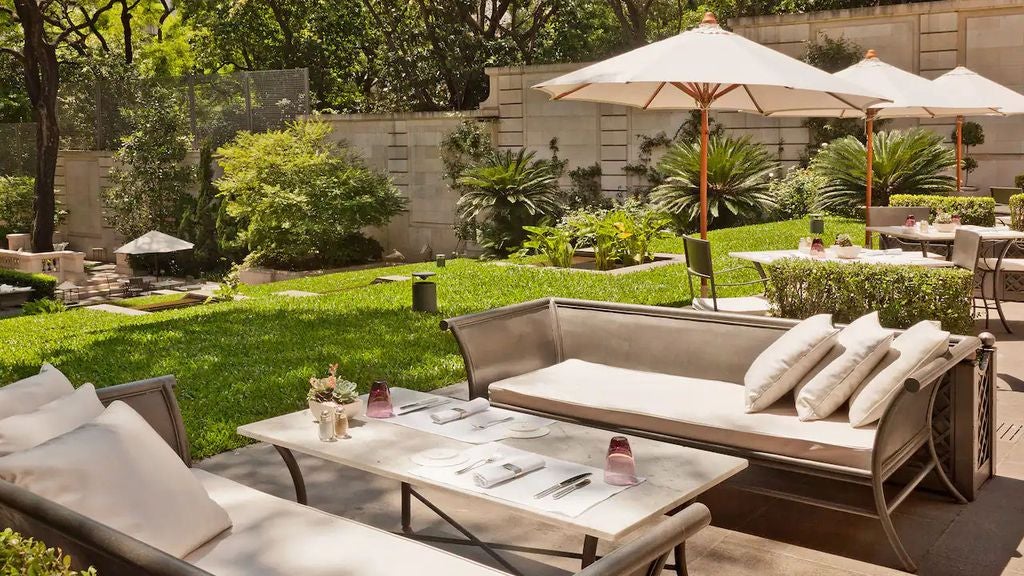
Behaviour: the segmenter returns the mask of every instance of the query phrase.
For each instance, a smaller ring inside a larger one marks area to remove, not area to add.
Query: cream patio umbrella
[[[769,114],[782,111],[818,109],[860,111],[887,99],[872,89],[856,85],[721,28],[713,14],[707,13],[698,27],[534,86],[550,95],[553,100],[585,101],[633,106],[644,110],[697,109],[701,110],[700,229],[702,239],[707,236],[707,178],[708,112],[712,110],[738,111],[761,114]]]
[[[159,268],[157,264],[157,258],[159,254],[163,254],[191,250],[194,244],[155,230],[147,233],[115,250],[115,254],[140,255],[153,254],[157,277],[159,278]]]
[[[984,77],[964,67],[960,66],[931,81],[939,91],[950,95],[959,102],[970,105],[996,108],[998,112],[984,112],[979,115],[1011,115],[1024,114],[1024,95]],[[962,126],[964,116],[973,114],[961,114],[956,117],[956,170],[957,190],[960,190],[962,175]]]
[[[865,111],[843,109],[784,111],[774,115],[795,115],[841,117],[866,117],[866,196],[865,225],[870,227],[870,208],[872,204],[873,160],[873,123],[875,119],[949,117],[967,114],[998,113],[994,108],[963,103],[936,89],[931,81],[886,63],[879,59],[874,50],[868,50],[860,62],[833,74],[837,77],[855,84],[872,88],[885,95],[888,102],[874,103]],[[865,237],[866,246],[870,246],[872,234],[866,230]]]

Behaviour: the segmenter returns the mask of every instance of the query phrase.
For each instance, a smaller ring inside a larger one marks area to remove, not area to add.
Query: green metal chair
[[[718,287],[733,287],[767,283],[765,278],[745,282],[721,283],[716,282],[713,267],[710,241],[684,235],[684,250],[688,276],[687,276],[693,309],[720,312],[725,312],[763,316],[769,314],[769,302],[761,296],[720,298],[716,295]],[[710,298],[704,297],[694,291],[694,277],[707,281],[710,288]],[[745,269],[757,270],[750,266],[740,266],[720,271],[722,275]]]

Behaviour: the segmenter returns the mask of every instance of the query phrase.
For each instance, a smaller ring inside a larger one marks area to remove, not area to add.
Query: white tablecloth
[[[484,444],[508,438],[510,434],[508,427],[512,424],[529,422],[537,427],[553,424],[554,420],[493,407],[464,419],[442,424],[434,423],[430,417],[432,412],[466,405],[465,401],[453,399],[446,404],[436,407],[377,421],[390,423],[415,429],[472,444]],[[397,412],[399,406],[427,399],[445,397],[397,387],[391,389],[392,403]],[[512,416],[514,421],[493,426],[483,430],[474,429],[472,424],[480,424]],[[365,407],[367,398],[365,394],[362,398]]]
[[[410,470],[412,474],[465,490],[488,495],[528,508],[538,509],[576,518],[588,509],[630,487],[608,485],[603,481],[604,470],[548,457],[544,457],[546,467],[498,486],[487,488],[478,487],[474,482],[472,472],[456,476],[455,471],[466,466],[466,462],[456,466],[442,468],[432,467],[415,467]],[[556,501],[551,495],[535,500],[534,495],[566,479],[590,471],[591,484]],[[466,451],[469,464],[498,452],[504,457],[495,464],[500,464],[511,458],[530,453],[501,444],[489,444],[474,447]]]

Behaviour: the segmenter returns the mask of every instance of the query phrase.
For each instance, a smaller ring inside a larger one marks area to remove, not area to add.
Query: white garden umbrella
[[[961,66],[946,73],[932,81],[932,85],[940,92],[948,94],[959,102],[969,105],[991,107],[998,110],[998,114],[994,112],[984,112],[979,115],[1009,115],[1024,114],[1024,95],[997,83]],[[964,115],[976,115],[977,113],[957,115],[956,124],[956,168],[957,189],[960,190],[962,171],[962,125]]]
[[[872,204],[873,160],[873,123],[875,118],[908,118],[947,117],[969,114],[998,113],[992,107],[975,106],[956,101],[948,95],[936,89],[931,81],[886,63],[879,59],[874,50],[868,50],[863,59],[854,65],[835,73],[835,77],[866,87],[870,87],[885,95],[888,102],[874,103],[865,111],[836,108],[829,110],[817,110],[785,111],[776,115],[801,115],[839,117],[866,117],[866,198],[865,225],[870,227],[870,208]],[[865,241],[870,247],[871,233],[866,231]]]
[[[116,254],[141,255],[154,255],[154,263],[156,263],[157,255],[183,251],[192,249],[194,244],[155,230],[147,233],[115,250]],[[157,267],[157,276],[160,271]]]
[[[766,114],[792,110],[863,110],[886,99],[874,90],[856,85],[721,28],[713,14],[707,13],[699,26],[670,38],[648,45],[534,86],[558,100],[585,101],[633,106],[647,110],[678,109],[699,109],[701,113],[700,233],[703,239],[707,237],[707,176],[708,110],[722,110]]]

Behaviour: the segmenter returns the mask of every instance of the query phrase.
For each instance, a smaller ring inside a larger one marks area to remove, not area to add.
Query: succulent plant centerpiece
[[[329,365],[329,375],[324,378],[311,377],[309,381],[310,387],[307,393],[307,401],[315,419],[319,420],[320,412],[324,409],[341,407],[349,418],[357,415],[361,405],[357,389],[357,384],[337,376],[338,363]]]

